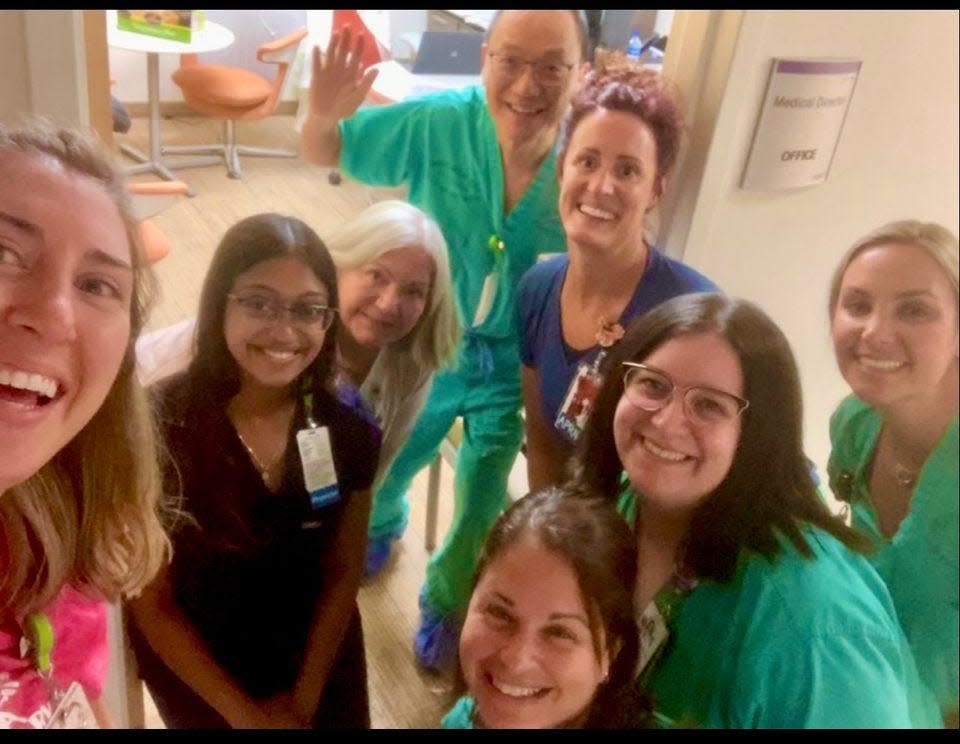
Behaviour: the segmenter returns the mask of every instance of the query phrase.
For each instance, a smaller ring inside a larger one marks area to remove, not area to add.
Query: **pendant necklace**
[[[248,453],[254,465],[259,472],[264,483],[269,488],[270,486],[270,472],[278,463],[283,456],[283,452],[267,465],[263,463],[246,441],[236,425],[234,425],[235,430],[240,441]]]
[[[898,462],[894,462],[894,477],[899,485],[904,488],[911,488],[915,485],[919,471],[909,469]]]
[[[604,349],[608,348],[620,340],[623,336],[625,332],[623,327],[617,321],[608,321],[605,315],[601,315],[599,319],[598,328],[595,338],[598,345]]]

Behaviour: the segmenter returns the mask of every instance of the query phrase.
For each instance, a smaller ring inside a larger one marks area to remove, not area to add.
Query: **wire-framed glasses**
[[[287,317],[293,324],[313,330],[319,329],[326,330],[331,324],[338,310],[320,303],[299,300],[287,305],[278,298],[259,293],[239,294],[227,294],[229,299],[234,300],[249,318],[261,321],[274,322]]]
[[[659,410],[668,404],[676,393],[681,394],[685,413],[689,420],[696,424],[707,426],[718,425],[735,420],[749,405],[748,401],[730,393],[707,387],[695,386],[679,388],[666,373],[641,363],[633,362],[623,362],[624,370],[623,377],[624,393],[630,403],[644,410],[652,412]]]
[[[527,65],[531,66],[536,80],[543,85],[554,86],[562,84],[575,65],[563,62],[545,60],[527,61],[514,54],[488,51],[488,55],[492,58],[499,73],[505,78],[512,79],[520,76]]]

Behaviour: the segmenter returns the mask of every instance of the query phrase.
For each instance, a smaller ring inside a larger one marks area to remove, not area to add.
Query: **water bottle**
[[[639,31],[635,28],[633,28],[626,50],[626,57],[631,61],[639,63],[642,51],[643,45]]]

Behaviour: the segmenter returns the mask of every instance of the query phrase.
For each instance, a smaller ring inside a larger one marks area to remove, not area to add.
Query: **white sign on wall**
[[[793,188],[818,184],[827,178],[861,66],[860,60],[774,58],[763,106],[740,187],[749,190],[768,190]]]

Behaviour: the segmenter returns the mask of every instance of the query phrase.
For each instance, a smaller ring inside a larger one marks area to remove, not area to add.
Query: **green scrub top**
[[[830,427],[832,450],[828,465],[830,484],[837,497],[851,505],[853,524],[874,540],[877,550],[870,559],[889,589],[901,624],[913,650],[921,678],[937,700],[942,712],[956,711],[958,704],[958,667],[960,663],[960,617],[958,598],[960,578],[960,542],[957,537],[960,526],[958,463],[958,419],[956,415],[920,473],[912,497],[910,510],[891,539],[883,535],[869,495],[870,466],[882,423],[879,412],[851,395],[842,402],[832,417]]]
[[[465,695],[458,699],[454,705],[443,718],[441,722],[441,728],[446,729],[471,729],[475,728],[473,719],[475,706],[475,702],[473,698]]]
[[[814,554],[814,560],[805,559],[788,540],[782,539],[780,555],[773,561],[744,550],[732,580],[724,584],[703,580],[676,606],[668,623],[668,640],[648,679],[660,722],[668,720],[682,727],[745,728],[927,727],[940,725],[936,711],[918,701],[916,668],[883,583],[867,561],[818,528],[808,527],[803,533]],[[635,496],[628,490],[619,501],[625,515],[635,514]]]
[[[464,328],[471,328],[487,275],[496,272],[496,294],[484,321],[473,332],[488,338],[518,339],[514,293],[520,278],[536,261],[538,254],[565,252],[565,238],[557,211],[559,195],[554,152],[549,153],[524,195],[509,214],[504,214],[504,185],[500,150],[481,86],[429,94],[387,106],[361,108],[352,118],[339,123],[342,140],[340,168],[354,179],[377,186],[409,186],[408,199],[437,220],[448,243],[453,284],[459,318]],[[503,250],[491,246],[491,237],[496,246],[502,240]]]

